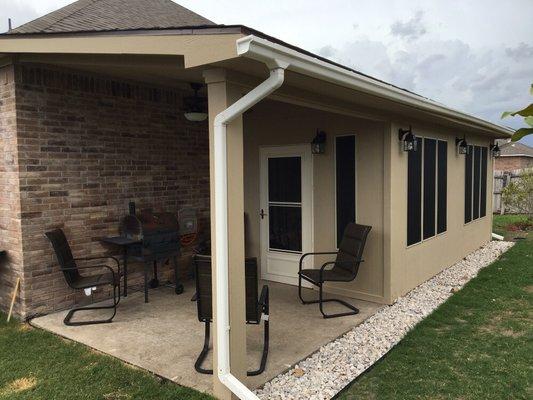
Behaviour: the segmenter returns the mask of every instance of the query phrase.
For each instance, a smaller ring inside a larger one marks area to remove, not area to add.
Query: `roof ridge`
[[[57,13],[61,14],[61,11],[69,8],[73,8],[73,11],[60,17],[53,20],[46,24],[42,29],[43,31],[49,28],[58,22],[74,14],[80,10],[85,8],[89,5],[100,0],[78,0],[70,3],[58,9],[49,12],[37,18],[27,22],[13,29],[12,31],[22,29],[27,25],[34,23],[39,20],[44,21],[49,17]]]
[[[60,22],[65,19],[73,16],[89,6],[102,0],[81,0],[85,2],[85,4],[77,8],[71,13],[63,16],[64,17],[59,18],[50,24],[50,25],[43,29],[44,30],[45,30]],[[72,5],[77,4],[82,2],[75,1],[74,3],[71,3],[68,5]]]

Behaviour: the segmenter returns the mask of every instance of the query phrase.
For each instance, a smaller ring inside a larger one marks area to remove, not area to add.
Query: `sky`
[[[516,128],[525,126],[521,118],[499,119],[503,111],[520,109],[533,101],[528,89],[533,82],[533,0],[288,0],[282,1],[246,0],[177,0],[178,3],[220,24],[241,24],[246,25],[370,75],[410,90],[452,107],[500,124]],[[0,32],[7,30],[7,18],[11,18],[16,26],[72,2],[71,0],[0,0]],[[533,136],[524,140],[533,147]]]

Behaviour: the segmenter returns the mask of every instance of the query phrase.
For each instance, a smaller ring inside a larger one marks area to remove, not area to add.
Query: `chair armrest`
[[[323,283],[323,274],[326,268],[331,265],[341,264],[348,265],[353,265],[358,264],[362,262],[364,262],[364,260],[360,259],[352,261],[333,261],[324,263],[320,269],[319,276],[319,281]]]
[[[60,270],[63,271],[73,270],[88,269],[104,268],[108,269],[111,273],[113,278],[113,282],[117,282],[116,281],[115,271],[110,267],[106,265],[97,265],[93,266],[86,266],[78,267],[80,266],[70,267],[60,267]]]
[[[119,276],[122,276],[121,272],[120,263],[118,259],[116,257],[112,256],[100,256],[98,257],[90,257],[74,258],[75,261],[85,261],[98,260],[102,260],[106,259],[108,260],[113,259],[116,264],[118,270]],[[110,268],[109,266],[105,265],[105,267]]]
[[[337,254],[337,252],[309,252],[311,253],[306,253],[302,255],[299,261],[299,271],[303,270],[302,269],[302,265],[304,258],[310,255],[320,255],[333,254]]]
[[[259,299],[259,305],[262,309],[263,313],[268,315],[269,311],[269,288],[267,285],[263,285],[261,293]]]

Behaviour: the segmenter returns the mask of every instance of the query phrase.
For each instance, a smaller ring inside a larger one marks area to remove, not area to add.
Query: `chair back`
[[[339,248],[333,269],[342,270],[351,273],[355,277],[358,272],[360,262],[355,262],[353,261],[361,260],[363,253],[367,237],[371,229],[371,226],[361,225],[354,223],[349,223],[346,227]]]
[[[212,306],[212,283],[211,256],[203,255],[195,255],[193,261],[195,269],[198,319],[202,322],[211,322],[213,317]],[[258,275],[257,258],[246,258],[245,263],[245,279],[246,301],[246,321],[249,323],[259,323],[261,315],[259,304]]]
[[[78,270],[69,244],[64,233],[61,229],[55,229],[55,230],[44,233],[50,241],[54,250],[57,260],[68,284],[71,285],[80,278],[80,274]],[[64,269],[66,268],[77,268],[75,269]]]

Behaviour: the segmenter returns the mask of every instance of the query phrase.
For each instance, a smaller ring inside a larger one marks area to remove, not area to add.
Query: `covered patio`
[[[172,287],[164,286],[150,291],[150,303],[145,305],[142,292],[137,290],[121,301],[117,315],[111,324],[92,325],[80,327],[70,327],[62,324],[67,311],[32,319],[31,324],[61,336],[81,343],[184,386],[191,387],[203,392],[213,393],[212,376],[197,373],[193,367],[203,345],[204,325],[197,320],[196,303],[190,300],[195,287],[189,280],[185,285],[185,293],[177,297]],[[271,282],[261,282],[269,285],[271,298],[270,305],[270,352],[265,372],[258,376],[245,378],[249,389],[256,389],[315,351],[321,346],[335,339],[376,312],[382,305],[364,301],[357,301],[360,314],[332,321],[323,319],[316,306],[303,306],[297,302],[295,288],[289,285]],[[256,369],[261,357],[262,345],[262,327],[257,325],[247,325],[247,362],[249,370]],[[98,311],[80,316],[80,320],[106,317],[104,311]],[[212,351],[206,360],[206,367],[212,361]],[[332,306],[330,311],[342,311],[341,307]],[[306,290],[306,296],[313,296],[310,291]]]

